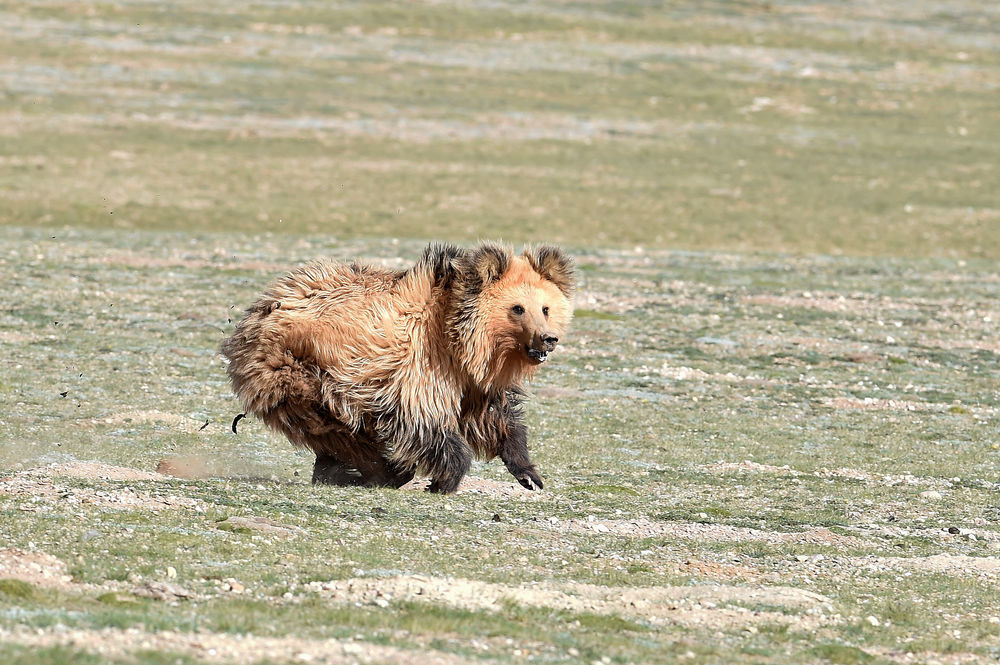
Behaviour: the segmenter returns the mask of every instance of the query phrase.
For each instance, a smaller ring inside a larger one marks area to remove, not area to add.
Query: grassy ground
[[[0,655],[5,662],[758,662],[763,663],[994,662],[1000,654],[998,450],[998,160],[996,11],[977,2],[943,3],[344,3],[25,3],[0,7],[0,280],[6,291],[0,319]],[[230,431],[236,405],[216,351],[241,310],[276,273],[319,255],[406,263],[427,239],[497,238],[559,241],[578,257],[582,280],[573,332],[541,374],[528,410],[534,454],[547,483],[544,493],[523,492],[497,463],[478,465],[458,495],[310,487],[311,460],[250,419]]]

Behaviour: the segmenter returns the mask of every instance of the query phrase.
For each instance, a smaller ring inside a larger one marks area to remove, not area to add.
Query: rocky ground
[[[526,492],[497,464],[477,464],[454,497],[428,495],[420,478],[398,491],[310,487],[311,460],[251,419],[230,430],[236,409],[216,350],[238,303],[247,301],[282,257],[323,253],[323,247],[275,237],[250,241],[224,236],[125,249],[111,236],[53,238],[29,232],[7,235],[14,248],[4,261],[14,303],[29,303],[32,293],[63,291],[66,297],[7,313],[7,342],[18,360],[6,369],[17,407],[4,416],[6,471],[0,479],[2,642],[10,655],[100,653],[123,662],[143,653],[167,653],[199,662],[254,662],[259,659],[338,662],[464,662],[485,659],[636,662],[748,659],[772,662],[988,662],[998,650],[1000,611],[993,592],[1000,570],[1000,533],[996,528],[996,310],[992,264],[676,253],[647,250],[580,252],[581,283],[573,332],[539,378],[528,410],[534,454],[547,481],[544,492]],[[335,251],[402,265],[420,246],[358,243]],[[223,287],[208,294],[193,285],[207,279]]]

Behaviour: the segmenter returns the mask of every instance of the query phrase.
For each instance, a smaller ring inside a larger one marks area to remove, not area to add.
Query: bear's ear
[[[486,287],[501,278],[510,267],[512,256],[510,250],[501,245],[493,243],[485,243],[479,247],[466,253],[462,258],[462,272],[471,285],[480,288]]]
[[[575,266],[573,260],[559,248],[551,245],[542,245],[525,248],[524,256],[535,271],[544,278],[556,285],[567,298],[572,297],[575,281]]]
[[[466,254],[465,250],[449,243],[432,243],[424,251],[417,264],[431,274],[433,283],[448,288],[458,272],[460,258]]]

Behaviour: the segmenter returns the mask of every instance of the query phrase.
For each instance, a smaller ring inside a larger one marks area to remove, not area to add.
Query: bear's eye
[[[547,318],[549,314],[549,308],[548,306],[544,306],[542,309],[542,311],[543,315]]]
[[[515,305],[512,307],[512,311],[514,314],[519,316],[524,314],[525,310],[523,306],[519,305]]]

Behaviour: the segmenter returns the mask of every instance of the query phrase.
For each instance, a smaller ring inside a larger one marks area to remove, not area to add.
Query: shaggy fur
[[[431,476],[431,491],[454,492],[475,456],[486,459],[500,456],[511,473],[527,488],[542,487],[542,481],[528,455],[526,430],[520,408],[524,385],[564,333],[570,321],[574,271],[572,260],[552,245],[528,248],[518,257],[506,246],[489,243],[470,250],[444,244],[429,246],[411,269],[396,271],[365,265],[318,261],[299,268],[279,279],[249,309],[221,350],[230,362],[228,371],[234,390],[246,409],[297,444],[317,453],[313,482],[399,487],[418,473]]]

